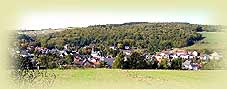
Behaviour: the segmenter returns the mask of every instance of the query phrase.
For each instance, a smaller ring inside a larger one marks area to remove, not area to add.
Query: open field
[[[226,78],[222,77],[226,74],[226,71],[220,70],[210,70],[192,71],[170,70],[126,70],[104,69],[78,69],[76,70],[50,70],[50,72],[54,72],[57,76],[56,82],[53,88],[68,89],[212,89],[216,88],[219,89],[223,87],[222,84],[224,84]]]
[[[220,50],[224,50],[225,46],[226,44],[227,46],[227,40],[226,33],[224,32],[201,32],[202,36],[205,37],[203,40],[189,47],[186,48],[189,49],[213,49]],[[205,43],[202,43],[203,42]]]

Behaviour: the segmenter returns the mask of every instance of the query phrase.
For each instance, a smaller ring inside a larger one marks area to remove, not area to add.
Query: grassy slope
[[[56,73],[58,77],[57,78],[56,83],[54,88],[69,89],[73,89],[71,88],[78,89],[211,89],[216,88],[221,86],[215,83],[222,84],[217,82],[223,78],[218,78],[216,75],[226,72],[227,71],[204,71],[206,70],[200,71],[189,71],[167,70],[121,70],[99,69],[88,69],[84,70],[81,69],[77,70],[50,70]]]
[[[224,46],[227,45],[227,37],[224,35],[227,35],[223,32],[204,32],[200,33],[205,37],[203,40],[189,47],[186,48],[189,49],[210,49],[223,50]],[[203,43],[205,44],[200,43],[203,41],[204,42],[209,42],[207,43]]]

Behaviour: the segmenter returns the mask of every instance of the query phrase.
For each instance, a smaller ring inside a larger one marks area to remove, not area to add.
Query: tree
[[[177,58],[172,60],[172,64],[171,65],[172,69],[181,69],[182,65],[182,58]]]
[[[115,58],[114,63],[113,61],[113,66],[111,67],[118,69],[122,68],[123,64],[122,66],[124,56],[123,52],[120,52],[120,54],[119,52]]]
[[[120,43],[119,42],[117,46],[119,49],[123,49],[124,47],[124,45]]]
[[[65,58],[65,63],[69,65],[71,64],[73,58],[72,55],[67,55]]]
[[[159,61],[157,59],[153,59],[152,62],[152,67],[153,69],[157,69],[159,66]]]
[[[167,69],[168,68],[167,61],[169,59],[162,59],[160,63],[160,64],[159,68],[162,69]]]
[[[201,34],[196,32],[195,30],[201,30],[202,26],[203,30],[207,30],[210,26],[206,26],[186,23],[141,23],[133,24],[135,23],[129,24],[125,24],[115,25],[117,24],[109,25],[99,25],[91,26],[84,28],[78,28],[66,30],[59,32],[42,36],[38,36],[36,37],[37,41],[41,43],[41,46],[49,47],[53,48],[54,47],[61,48],[63,45],[68,44],[74,44],[71,46],[78,46],[78,48],[84,47],[84,46],[92,44],[100,44],[104,46],[116,46],[116,43],[119,49],[123,49],[125,45],[126,46],[129,46],[149,50],[152,52],[169,48],[179,47],[183,47],[194,44],[196,41],[201,40]],[[165,33],[167,34],[163,34],[163,32]]]
[[[133,52],[130,56],[130,60],[128,61],[131,66],[129,67],[132,69],[140,69],[145,68],[147,64],[146,63],[145,59],[142,55],[141,57],[141,53],[135,52]]]
[[[204,31],[202,27],[200,26],[198,26],[195,30],[195,31],[200,32]]]

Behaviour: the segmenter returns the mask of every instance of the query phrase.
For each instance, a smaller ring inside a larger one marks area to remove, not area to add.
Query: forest
[[[101,45],[106,47],[111,46],[115,46],[119,48],[123,48],[125,46],[129,46],[132,48],[140,49],[144,49],[150,52],[157,52],[164,49],[185,47],[192,45],[203,38],[201,34],[196,32],[207,31],[217,31],[221,27],[217,26],[207,25],[202,25],[186,23],[179,23],[175,22],[171,23],[159,23],[137,22],[130,22],[132,23],[117,24],[95,25],[86,27],[78,28],[74,28],[68,29],[58,32],[53,33],[46,35],[37,35],[33,36],[32,35],[33,39],[29,41],[33,41],[33,45],[38,46],[46,47],[50,49],[53,48],[63,49],[63,46],[67,44],[74,50],[77,50],[82,47],[92,45],[97,45],[97,46]],[[20,35],[18,38],[21,39]]]

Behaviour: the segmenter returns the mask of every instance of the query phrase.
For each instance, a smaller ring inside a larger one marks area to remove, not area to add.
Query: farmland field
[[[226,74],[226,71],[220,70],[210,70],[192,71],[170,70],[126,70],[104,69],[77,69],[73,70],[69,69],[70,70],[50,70],[50,72],[54,72],[57,76],[57,78],[54,87],[52,87],[53,89],[57,88],[64,89],[215,89],[215,88],[219,89],[225,85],[223,85],[226,78],[222,77]]]

